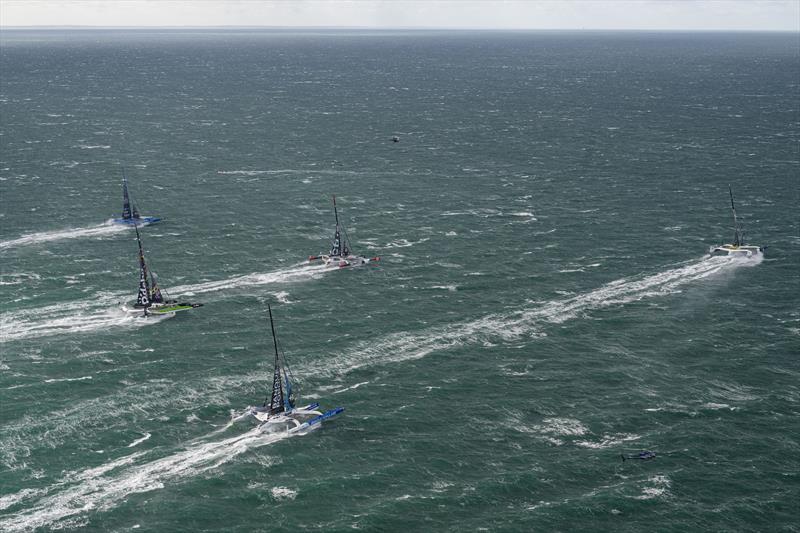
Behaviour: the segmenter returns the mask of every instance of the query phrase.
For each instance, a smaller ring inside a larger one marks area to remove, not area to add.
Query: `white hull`
[[[753,257],[762,253],[762,248],[758,246],[744,245],[738,246],[730,244],[727,244],[715,247],[712,247],[709,251],[709,255],[714,256],[752,257]]]
[[[351,255],[345,257],[339,256],[330,256],[324,255],[319,257],[323,262],[324,266],[328,268],[350,268],[365,265],[371,261],[371,259],[359,256]]]

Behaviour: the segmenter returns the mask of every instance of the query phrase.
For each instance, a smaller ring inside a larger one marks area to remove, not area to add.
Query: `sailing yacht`
[[[712,256],[727,256],[750,257],[759,254],[763,252],[763,247],[745,244],[744,239],[744,233],[739,222],[735,208],[734,200],[732,189],[729,185],[729,191],[732,211],[734,222],[734,226],[735,234],[733,243],[720,245],[710,248],[709,253]]]
[[[123,209],[122,218],[113,219],[114,224],[141,226],[152,224],[162,220],[158,217],[146,216],[141,216],[136,206],[130,198],[128,187],[127,178],[123,166]]]
[[[291,433],[310,429],[324,421],[344,411],[344,407],[338,407],[324,412],[318,411],[319,403],[314,403],[301,407],[296,407],[296,393],[292,383],[293,377],[282,350],[279,350],[271,308],[268,303],[269,315],[275,354],[273,375],[271,388],[261,407],[249,407],[244,416],[251,415],[261,422],[260,427],[266,429],[285,429]]]
[[[181,303],[166,296],[166,291],[159,288],[157,275],[153,271],[148,269],[145,258],[138,226],[134,224],[137,239],[139,255],[139,267],[140,273],[137,300],[133,307],[123,307],[124,311],[132,314],[153,315],[168,315],[173,316],[177,312],[203,306],[199,303]]]
[[[332,241],[330,252],[326,255],[309,256],[308,261],[311,262],[318,260],[322,260],[325,266],[333,268],[344,268],[364,265],[370,262],[380,261],[379,257],[366,258],[353,253],[344,227],[339,220],[335,194],[333,197],[333,204],[336,224],[334,237]]]

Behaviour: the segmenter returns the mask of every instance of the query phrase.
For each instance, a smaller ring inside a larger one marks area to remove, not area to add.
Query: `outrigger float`
[[[131,314],[140,314],[144,316],[155,315],[168,315],[173,316],[177,312],[184,311],[203,306],[199,303],[181,303],[174,299],[170,299],[165,290],[160,289],[157,276],[153,271],[148,269],[145,258],[138,226],[134,225],[137,239],[139,255],[139,267],[140,273],[137,300],[133,307],[123,307],[124,311]]]
[[[276,430],[285,429],[289,434],[313,429],[322,422],[339,414],[345,410],[342,406],[323,412],[319,410],[319,403],[312,403],[302,407],[296,407],[296,393],[292,383],[293,377],[282,350],[279,350],[270,305],[268,309],[275,353],[272,387],[262,406],[258,407],[249,407],[242,415],[236,416],[234,421],[251,415],[260,422],[258,427],[267,430]]]
[[[366,258],[352,253],[352,252],[345,228],[339,221],[335,195],[333,197],[333,203],[336,225],[335,232],[330,251],[328,255],[315,255],[309,256],[308,261],[313,262],[319,260],[323,261],[325,267],[338,268],[345,268],[365,265],[367,263],[379,261],[379,257]]]
[[[734,200],[732,189],[729,185],[729,191],[734,222],[735,235],[733,244],[725,244],[710,248],[709,251],[710,256],[727,256],[750,257],[764,252],[764,247],[752,245],[746,245],[744,241],[744,233],[738,220],[735,208]]]
[[[123,209],[122,218],[113,219],[113,223],[121,225],[143,226],[155,223],[162,219],[158,217],[148,216],[141,216],[135,204],[130,198],[125,170],[123,166]]]

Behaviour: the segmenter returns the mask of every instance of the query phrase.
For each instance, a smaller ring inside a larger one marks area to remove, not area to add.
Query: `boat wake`
[[[144,317],[144,315],[125,313],[118,302],[130,295],[125,294],[107,295],[91,301],[80,301],[6,313],[0,317],[0,343],[54,335],[96,331],[116,327],[140,327],[156,323],[171,317],[172,315],[152,316]]]
[[[121,310],[121,302],[131,300],[132,293],[100,293],[91,298],[85,298],[79,301],[5,313],[0,318],[0,343],[54,335],[95,331],[115,327],[136,327],[151,324],[170,317],[169,315],[159,317],[151,316],[144,319],[141,315],[126,313]],[[291,282],[318,277],[329,271],[322,265],[309,265],[303,263],[280,270],[266,273],[254,273],[222,280],[170,287],[169,293],[178,297],[191,296],[202,293],[228,290],[238,288]],[[286,293],[277,293],[276,298],[286,300]]]
[[[286,433],[267,433],[255,428],[243,434],[217,441],[207,441],[207,437],[198,439],[180,451],[157,459],[147,460],[156,450],[133,453],[97,467],[69,473],[61,481],[42,489],[24,489],[15,494],[3,496],[0,500],[0,509],[7,509],[23,505],[24,509],[10,513],[0,519],[0,531],[29,531],[41,528],[78,528],[88,523],[87,511],[103,512],[113,508],[133,494],[142,493],[162,488],[166,482],[175,482],[196,476],[225,464],[246,451],[278,442],[293,435]]]
[[[543,334],[548,326],[584,316],[595,310],[679,292],[686,286],[733,270],[741,266],[758,264],[760,260],[716,257],[683,264],[656,274],[622,278],[585,293],[563,299],[540,303],[509,313],[489,315],[473,320],[431,328],[418,332],[393,333],[375,341],[361,343],[337,358],[295,369],[297,374],[311,375],[344,374],[361,368],[421,358],[431,353],[455,347]],[[58,523],[58,527],[78,527],[88,511],[103,511],[114,507],[128,495],[158,489],[165,483],[195,476],[224,464],[248,449],[272,443],[287,437],[284,433],[264,433],[254,429],[238,436],[215,442],[206,442],[209,438],[229,430],[234,424],[230,424],[174,454],[142,463],[143,455],[155,452],[142,452],[118,459],[100,467],[72,474],[46,489],[26,489],[0,498],[0,509],[25,505],[24,509],[0,519],[0,530],[29,530]],[[55,428],[45,421],[28,416],[2,428],[2,454],[5,465],[12,469],[29,468],[20,459],[28,453],[27,447],[46,431],[50,439],[63,440],[83,429],[88,420],[107,416],[111,412],[122,423],[130,423],[130,417],[148,417],[169,402],[174,408],[175,398],[181,398],[187,408],[196,406],[196,399],[202,397],[206,404],[226,405],[230,390],[250,381],[262,381],[264,376],[254,375],[213,377],[202,382],[183,385],[174,383],[134,385],[115,398],[99,398],[72,405],[54,417],[62,424]],[[141,402],[130,402],[131,397],[139,398]]]
[[[477,319],[430,328],[421,332],[400,332],[391,334],[378,341],[363,342],[351,350],[332,360],[327,358],[324,365],[306,369],[311,374],[341,374],[369,366],[421,358],[431,353],[465,345],[513,340],[526,335],[532,336],[541,335],[548,324],[558,324],[601,308],[629,303],[647,298],[679,293],[685,285],[743,266],[759,265],[761,256],[752,258],[715,257],[692,261],[656,274],[634,276],[613,281],[592,291],[564,299],[540,303],[533,302],[533,306],[510,313],[488,315]]]
[[[306,279],[312,279],[323,275],[328,270],[322,265],[310,265],[306,263],[300,263],[287,268],[267,273],[253,273],[217,281],[213,281],[196,284],[178,286],[170,288],[170,293],[187,296],[191,296],[202,293],[213,292],[245,287],[291,282]]]
[[[0,241],[0,250],[18,247],[68,239],[104,237],[113,234],[126,231],[128,228],[124,226],[113,224],[110,219],[103,224],[81,228],[73,228],[54,231],[42,232],[24,235],[16,239],[5,241]]]

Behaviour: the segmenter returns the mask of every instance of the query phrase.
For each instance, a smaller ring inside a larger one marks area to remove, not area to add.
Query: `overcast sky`
[[[800,0],[467,0],[117,0],[0,0],[0,26],[215,26],[348,27],[389,28],[395,27],[531,29],[575,29],[762,30],[800,31]]]

